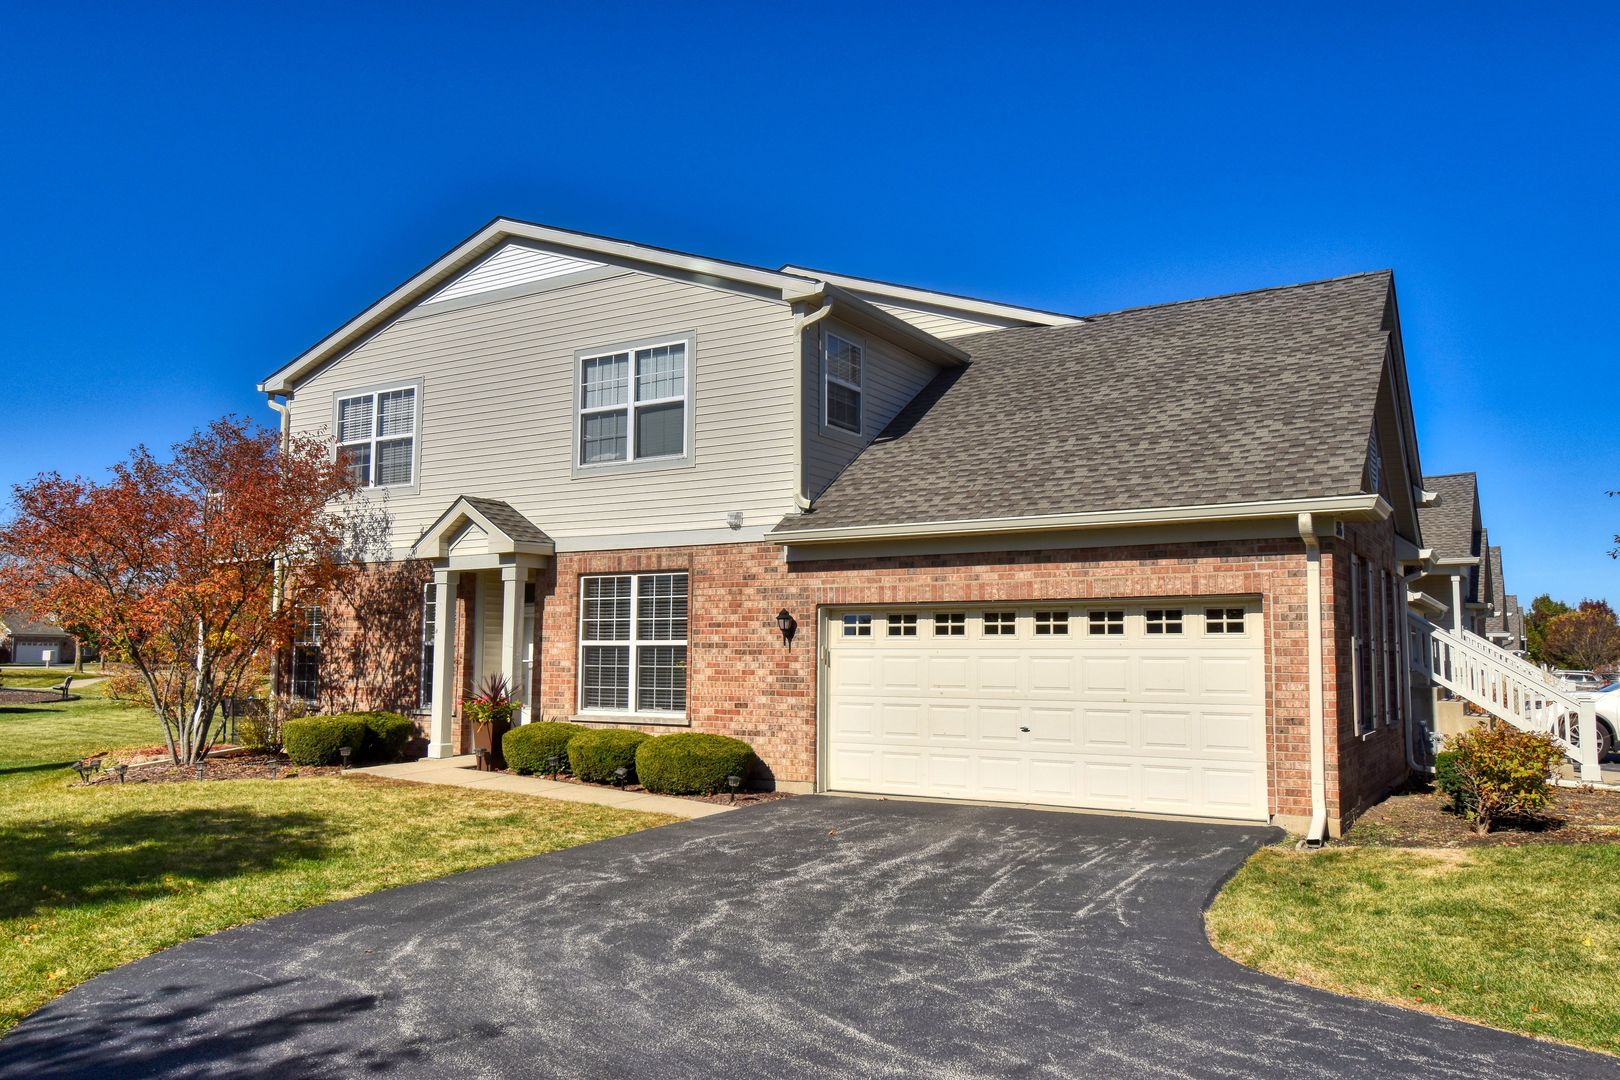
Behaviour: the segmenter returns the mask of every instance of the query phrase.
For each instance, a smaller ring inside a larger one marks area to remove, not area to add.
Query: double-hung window
[[[684,572],[584,577],[581,586],[581,619],[580,708],[584,711],[685,714],[687,697],[688,575]]]
[[[434,640],[437,600],[436,585],[432,580],[423,584],[422,622],[419,649],[419,683],[418,704],[421,709],[431,708],[433,697],[434,655]]]
[[[824,382],[825,424],[858,434],[862,431],[862,380],[864,361],[864,348],[862,344],[829,331],[824,336]]]
[[[309,703],[318,700],[322,623],[322,609],[317,605],[307,605],[301,613],[292,651],[291,676],[291,688],[294,696]]]
[[[680,340],[579,356],[578,466],[589,466],[647,460],[682,458],[688,454],[688,342]]]
[[[417,423],[417,391],[415,387],[403,387],[340,397],[336,402],[338,454],[359,487],[411,486],[414,482]]]

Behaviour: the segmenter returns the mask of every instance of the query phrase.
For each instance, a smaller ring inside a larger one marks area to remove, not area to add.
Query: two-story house
[[[288,430],[324,434],[392,517],[392,568],[411,567],[412,593],[387,620],[324,609],[289,665],[289,690],[318,699],[338,634],[408,637],[358,677],[371,704],[417,711],[428,755],[464,752],[459,700],[484,673],[506,673],[533,719],[733,734],[756,747],[769,779],[783,788],[972,799],[1255,820],[1334,831],[1407,775],[1410,707],[1401,552],[1419,548],[1420,467],[1392,276],[1386,272],[1083,317],[789,266],[773,270],[498,218],[262,382]]]

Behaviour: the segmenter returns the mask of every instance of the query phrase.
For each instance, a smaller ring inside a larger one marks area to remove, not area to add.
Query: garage
[[[954,798],[1254,820],[1267,818],[1264,634],[1260,605],[1256,600],[1188,599],[1109,605],[1091,601],[1017,606],[839,609],[826,614],[823,683],[826,693],[825,787],[834,791]]]
[[[36,639],[18,638],[14,646],[14,659],[17,664],[29,664],[62,663],[68,650],[61,639]]]

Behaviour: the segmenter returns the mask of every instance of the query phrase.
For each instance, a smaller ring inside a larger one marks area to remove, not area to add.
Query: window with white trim
[[[864,346],[828,330],[824,335],[824,387],[825,421],[827,425],[859,434],[862,429],[862,383],[864,360]]]
[[[887,635],[893,637],[917,637],[918,616],[914,614],[891,614],[886,617],[886,625]]]
[[[338,456],[359,487],[411,486],[414,482],[417,423],[417,392],[415,387],[401,387],[338,398],[336,403]]]
[[[1245,610],[1239,606],[1231,608],[1205,608],[1205,633],[1213,635],[1232,635],[1245,633]]]
[[[584,466],[684,457],[687,452],[688,350],[683,340],[579,357],[578,434],[577,464]]]
[[[1100,610],[1088,612],[1088,636],[1124,636],[1124,612],[1120,610]]]
[[[311,604],[305,606],[301,612],[292,650],[291,663],[291,689],[294,696],[306,702],[315,702],[319,696],[319,679],[323,612],[318,605]]]
[[[1016,632],[1016,612],[986,612],[983,617],[983,631],[985,636],[1014,636]]]
[[[1035,611],[1034,616],[1034,633],[1038,636],[1066,636],[1069,632],[1069,613],[1065,611]]]
[[[423,584],[422,623],[419,650],[419,685],[418,704],[421,709],[431,708],[433,697],[434,653],[434,641],[437,601],[436,585],[432,580]]]
[[[852,614],[844,614],[841,619],[842,635],[846,637],[871,637],[872,616],[868,614]]]
[[[687,697],[688,574],[681,572],[588,577],[581,580],[581,613],[580,708],[584,711],[685,714]]]
[[[1145,613],[1145,630],[1148,635],[1179,635],[1183,633],[1183,609],[1147,609]]]
[[[936,613],[933,617],[933,625],[934,635],[938,637],[949,636],[965,636],[965,613]]]

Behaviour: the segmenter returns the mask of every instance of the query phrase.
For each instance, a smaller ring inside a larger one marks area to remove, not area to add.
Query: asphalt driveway
[[[1240,968],[1206,945],[1200,914],[1209,897],[1250,852],[1273,836],[1270,830],[978,807],[799,797],[321,907],[193,941],[90,981],[29,1018],[0,1043],[0,1076],[13,1077],[111,1076],[712,1077],[1591,1077],[1620,1075],[1613,1059],[1299,987]]]

